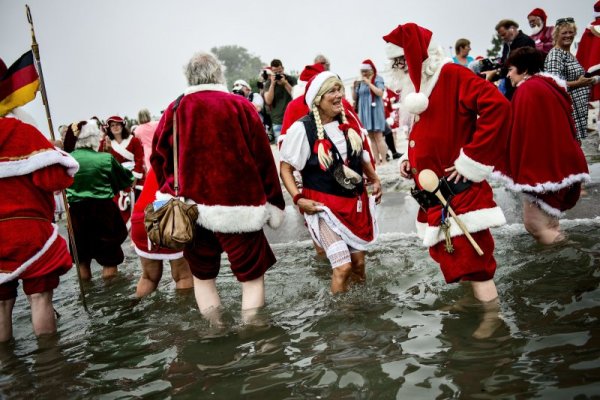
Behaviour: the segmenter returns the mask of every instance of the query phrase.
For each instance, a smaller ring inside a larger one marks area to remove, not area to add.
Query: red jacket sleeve
[[[132,137],[131,142],[131,151],[134,156],[134,164],[135,162],[134,168],[132,172],[135,178],[139,180],[142,180],[145,174],[144,161],[144,153],[143,146],[140,140],[136,137]]]
[[[69,176],[65,167],[56,164],[35,171],[32,173],[33,183],[38,187],[46,191],[52,192],[65,189],[73,184],[73,177]]]

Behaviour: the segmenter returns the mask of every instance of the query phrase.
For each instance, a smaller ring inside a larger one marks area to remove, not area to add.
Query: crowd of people
[[[578,29],[573,18],[560,18],[550,27],[545,11],[536,7],[527,17],[532,35],[526,35],[514,20],[502,19],[494,28],[504,43],[500,59],[492,63],[470,57],[471,42],[463,37],[455,43],[456,57],[448,58],[433,38],[433,32],[412,22],[397,26],[382,38],[390,70],[387,84],[370,58],[358,65],[360,76],[347,96],[343,82],[321,54],[296,77],[287,74],[279,58],[259,72],[264,85],[256,93],[244,79],[234,81],[231,93],[227,88],[221,63],[210,53],[196,53],[184,69],[189,88],[166,107],[159,121],[153,121],[148,110],[140,110],[135,131],[119,116],[75,122],[61,127],[61,140],[51,144],[36,128],[19,120],[19,108],[0,118],[0,186],[5,194],[0,202],[1,231],[10,233],[0,244],[0,342],[12,338],[11,316],[20,279],[30,301],[34,332],[39,335],[56,331],[51,295],[73,263],[65,242],[56,232],[55,213],[69,212],[74,238],[70,252],[77,252],[81,280],[92,279],[92,259],[102,267],[102,278],[114,278],[125,256],[121,247],[129,235],[142,267],[135,295],[142,298],[156,290],[167,260],[177,289],[193,289],[201,315],[219,325],[221,303],[216,283],[223,251],[227,254],[233,274],[242,286],[242,317],[249,323],[265,303],[264,275],[277,261],[262,228],[279,228],[285,213],[284,187],[302,215],[317,252],[327,259],[331,267],[331,293],[339,293],[366,281],[366,252],[378,239],[376,208],[383,194],[376,168],[399,158],[399,177],[415,181],[412,195],[419,205],[415,229],[448,283],[470,282],[474,297],[490,311],[498,307],[492,228],[506,223],[502,209],[495,203],[488,179],[493,175],[522,196],[524,226],[539,243],[552,244],[565,239],[557,218],[577,203],[584,183],[591,180],[580,142],[587,136],[588,103],[600,99],[600,0],[595,6],[596,20],[588,26],[575,57],[570,50]],[[163,249],[149,242],[143,220],[146,206],[178,196],[198,208],[194,239],[182,250]],[[409,149],[403,154],[396,151],[397,132],[406,132]],[[67,205],[55,207],[55,193],[66,190]],[[473,334],[480,338],[490,333],[487,326]],[[279,152],[280,166],[276,167],[273,152]]]

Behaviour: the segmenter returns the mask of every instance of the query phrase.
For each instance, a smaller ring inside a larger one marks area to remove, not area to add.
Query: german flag
[[[0,116],[6,115],[13,109],[29,102],[35,98],[39,85],[39,77],[34,64],[33,52],[30,50],[21,56],[16,62],[12,64],[0,78]]]

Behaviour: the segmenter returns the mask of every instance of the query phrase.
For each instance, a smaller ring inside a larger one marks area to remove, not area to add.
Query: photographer
[[[249,84],[244,80],[240,79],[235,81],[232,89],[232,93],[243,96],[251,102],[254,106],[261,117],[262,121],[262,116],[261,112],[264,105],[264,101],[262,97],[259,93],[253,93]]]
[[[284,73],[284,68],[281,61],[274,58],[271,62],[271,74],[265,84],[264,100],[271,108],[271,115],[274,140],[277,142],[281,132],[283,117],[286,107],[292,100],[292,88],[297,84],[297,79]]]
[[[508,72],[508,68],[505,64],[508,57],[513,50],[523,47],[530,47],[535,48],[535,41],[518,29],[519,25],[515,21],[508,19],[504,19],[499,21],[495,28],[499,37],[504,41],[501,60],[501,68],[484,72],[487,80],[492,81],[503,80],[503,90],[502,90],[506,98],[510,100],[514,91],[514,89],[510,83],[505,80],[507,80],[506,76]]]

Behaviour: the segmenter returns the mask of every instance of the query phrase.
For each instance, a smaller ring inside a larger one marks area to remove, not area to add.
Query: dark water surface
[[[97,275],[86,288],[90,315],[81,306],[75,271],[68,273],[54,295],[57,310],[61,315],[57,337],[37,341],[32,334],[27,300],[21,295],[14,310],[15,341],[0,348],[0,398],[116,398],[315,399],[452,399],[579,399],[600,398],[600,247],[599,186],[590,184],[587,197],[561,221],[570,240],[564,245],[546,248],[536,245],[518,221],[521,212],[515,198],[498,188],[495,195],[506,212],[510,224],[493,231],[496,240],[497,282],[501,300],[497,311],[485,309],[470,298],[470,287],[445,284],[437,267],[412,232],[403,232],[404,220],[392,225],[393,215],[413,212],[395,208],[405,201],[406,192],[390,192],[380,210],[384,235],[367,258],[368,284],[336,298],[329,295],[329,264],[316,258],[301,226],[289,226],[272,241],[282,242],[295,231],[296,241],[273,244],[279,263],[266,275],[267,306],[262,313],[263,326],[243,326],[240,321],[240,286],[225,267],[218,282],[226,312],[226,328],[212,328],[199,316],[192,291],[176,294],[167,267],[158,291],[138,303],[133,296],[139,273],[139,263],[128,243],[126,264],[116,280],[105,284]],[[488,338],[475,339],[471,336],[480,329],[491,331]],[[459,311],[448,311],[448,305],[462,304]]]

